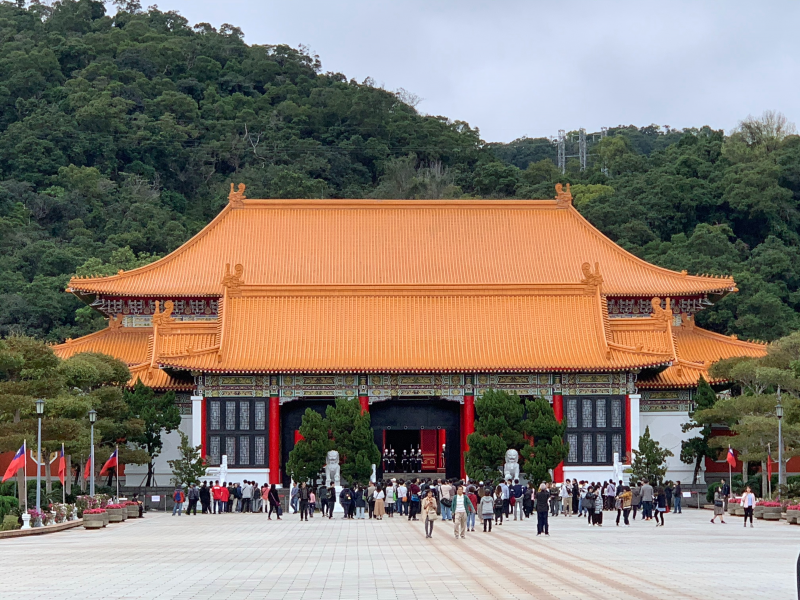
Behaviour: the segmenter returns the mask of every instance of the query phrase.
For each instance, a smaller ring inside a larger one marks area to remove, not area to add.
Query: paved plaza
[[[800,527],[779,523],[756,522],[756,529],[743,528],[740,519],[730,518],[728,525],[709,524],[710,512],[690,510],[681,515],[667,515],[664,529],[637,520],[630,528],[615,527],[607,512],[604,528],[588,527],[584,518],[552,518],[550,538],[536,537],[535,519],[506,523],[489,535],[477,530],[465,540],[454,541],[451,525],[437,521],[433,540],[425,540],[422,522],[410,523],[404,518],[360,521],[315,518],[302,524],[295,515],[286,515],[281,522],[269,521],[262,514],[183,517],[149,513],[147,518],[94,531],[76,529],[50,535],[0,541],[0,559],[5,567],[1,598],[26,599],[225,599],[229,598],[411,600],[467,599],[656,598],[795,598],[795,563],[799,549]]]

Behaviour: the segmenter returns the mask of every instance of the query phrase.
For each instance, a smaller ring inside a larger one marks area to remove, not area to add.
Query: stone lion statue
[[[511,479],[512,481],[520,478],[519,454],[517,450],[513,449],[508,449],[505,455],[504,473],[504,477],[506,480]]]
[[[340,486],[340,475],[339,454],[337,450],[332,450],[327,453],[325,471],[326,481],[326,485],[330,486],[332,482],[334,486]]]

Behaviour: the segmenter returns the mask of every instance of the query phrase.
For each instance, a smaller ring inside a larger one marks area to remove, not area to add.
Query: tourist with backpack
[[[188,500],[188,508],[186,512],[188,515],[193,513],[196,517],[197,511],[197,504],[200,498],[200,492],[194,483],[192,483],[188,491],[186,496]]]
[[[352,519],[351,508],[353,499],[353,495],[351,489],[346,485],[345,485],[339,495],[339,500],[342,507],[344,511],[344,519]]]
[[[177,487],[173,494],[174,507],[173,505],[172,517],[176,515],[181,516],[184,500],[185,502],[185,496],[183,491],[181,487]]]
[[[494,515],[494,500],[489,490],[488,489],[484,489],[480,502],[480,511],[483,522],[483,531],[487,532],[487,526],[490,533],[492,529],[492,522]]]
[[[495,490],[494,499],[494,505],[495,525],[502,525],[503,518],[504,512],[504,501],[501,487],[497,486]]]

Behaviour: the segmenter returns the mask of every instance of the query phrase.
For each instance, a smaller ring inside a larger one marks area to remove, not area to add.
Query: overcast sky
[[[660,124],[681,127],[706,125],[729,130],[748,114],[759,115],[768,108],[784,112],[791,121],[800,121],[800,34],[800,1],[699,0],[659,2],[631,1],[405,0],[385,3],[379,0],[159,0],[160,10],[177,10],[192,22],[229,23],[242,28],[247,44],[305,44],[321,57],[323,70],[339,72],[360,81],[369,76],[388,90],[403,88],[421,97],[419,111],[469,122],[488,141],[509,141],[519,137],[555,136],[559,129],[587,128],[591,133],[603,126]]]

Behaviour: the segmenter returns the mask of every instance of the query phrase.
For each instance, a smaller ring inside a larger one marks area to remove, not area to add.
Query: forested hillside
[[[608,235],[643,258],[674,269],[735,275],[741,291],[701,314],[698,321],[718,331],[770,340],[800,326],[800,251],[798,247],[800,184],[800,140],[781,119],[748,120],[730,137],[709,129],[669,130],[653,126],[611,128],[609,136],[591,146],[590,167],[583,173],[571,159],[564,175],[554,166],[555,149],[548,139],[522,139],[509,144],[486,144],[469,124],[417,112],[412,94],[391,92],[323,70],[318,57],[283,45],[247,46],[241,30],[231,25],[190,24],[178,14],[138,8],[138,2],[124,2],[116,14],[96,0],[64,0],[48,5],[0,2],[0,335],[16,331],[55,340],[82,335],[103,322],[63,289],[71,273],[111,273],[143,264],[173,250],[208,222],[224,205],[230,181],[245,181],[249,197],[522,197],[552,197],[554,182],[571,182],[578,209]]]

